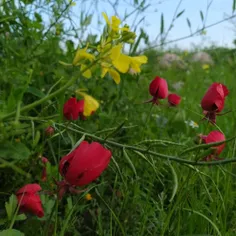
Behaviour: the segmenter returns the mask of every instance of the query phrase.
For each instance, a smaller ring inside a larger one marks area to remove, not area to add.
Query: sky
[[[161,17],[163,13],[165,30],[169,27],[178,5],[177,14],[183,10],[185,10],[183,14],[174,22],[174,26],[169,33],[166,40],[169,41],[177,39],[186,36],[190,34],[190,30],[187,23],[186,18],[188,18],[191,23],[191,27],[192,33],[201,28],[203,25],[200,15],[201,10],[203,13],[206,26],[226,18],[234,14],[236,15],[236,10],[233,14],[232,10],[233,0],[156,0],[147,0],[145,1],[151,4],[143,13],[138,16],[135,22],[137,22],[144,17],[144,19],[138,27],[142,27],[149,36],[150,41],[155,45],[160,43],[160,39],[156,40],[157,35],[160,33]],[[207,29],[206,30],[206,35],[200,35],[169,44],[165,47],[174,47],[175,45],[183,49],[189,49],[201,46],[201,47],[208,46],[212,44],[219,46],[233,47],[233,41],[236,37],[236,17],[234,18],[235,26],[228,21]],[[109,2],[115,2],[115,0],[86,0],[81,7],[78,2],[74,11],[77,15],[79,11],[87,12],[93,15],[92,27],[89,29],[93,33],[97,33],[101,32],[103,25],[97,25],[98,19],[103,22],[101,15],[103,11],[107,13],[108,16],[117,15],[123,20],[126,11],[128,13],[134,9],[130,3],[134,2],[134,0],[120,0],[119,5],[113,8]],[[135,19],[135,15],[132,15],[124,21],[129,25],[132,25]],[[206,18],[206,12],[208,4],[210,4],[208,12]]]

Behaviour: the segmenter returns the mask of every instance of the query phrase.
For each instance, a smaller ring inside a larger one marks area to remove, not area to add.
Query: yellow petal
[[[141,56],[132,57],[132,61],[134,61],[138,63],[144,64],[147,63],[148,59],[146,56],[143,55]]]
[[[106,67],[102,67],[101,79],[102,78],[106,75],[107,71],[108,73],[108,68]]]
[[[116,69],[123,73],[126,73],[128,70],[130,66],[131,60],[129,56],[122,54],[120,54],[120,55],[116,60],[112,61],[113,64]]]
[[[119,30],[119,26],[121,22],[120,19],[115,16],[112,16],[112,30],[116,32],[120,31]]]
[[[140,66],[143,64],[147,63],[147,57],[145,56],[139,56],[135,57],[131,57],[131,61],[130,66],[134,72],[138,73],[141,72]]]
[[[102,12],[102,15],[105,20],[108,26],[109,25],[110,26],[109,18],[108,17],[106,13],[104,12]]]
[[[203,64],[202,67],[204,70],[207,70],[211,67],[207,64]]]
[[[98,101],[91,96],[83,92],[78,92],[82,97],[83,95],[84,101],[84,110],[83,115],[85,116],[89,116],[99,108],[99,104]]]
[[[84,70],[85,70],[87,66],[85,65],[81,65],[81,69],[79,70],[84,71],[82,75],[86,78],[91,78],[92,76],[91,70],[89,69],[88,68],[85,72]]]
[[[95,57],[94,55],[87,52],[86,53],[87,48],[88,47],[82,49],[78,49],[75,56],[73,60],[73,65],[77,65],[80,61],[84,59],[89,59],[87,60],[92,61],[96,58]]]
[[[109,68],[109,73],[117,85],[118,84],[120,83],[120,74],[115,70],[111,68],[110,70]]]
[[[110,57],[112,61],[117,59],[120,55],[121,54],[122,44],[119,44],[115,46],[111,49],[111,53]]]

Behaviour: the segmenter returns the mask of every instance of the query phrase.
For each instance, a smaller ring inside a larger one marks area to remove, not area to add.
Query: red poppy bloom
[[[168,85],[165,79],[161,78],[157,76],[154,80],[153,79],[149,86],[149,92],[153,97],[154,98],[147,102],[152,102],[154,104],[158,104],[158,99],[165,99],[168,95]]]
[[[179,95],[175,94],[169,94],[168,97],[168,101],[171,106],[177,106],[181,101],[181,97]]]
[[[36,184],[28,184],[18,190],[16,194],[18,201],[18,203],[20,207],[20,211],[23,212],[29,212],[41,218],[42,217],[44,216],[44,212],[42,206],[40,196],[37,194],[41,189],[40,185]]]
[[[64,104],[63,111],[64,117],[68,120],[77,120],[79,115],[80,109],[81,111],[80,103],[78,103],[76,98],[73,97],[71,98]]]
[[[75,186],[81,186],[86,185],[90,183],[100,176],[102,172],[106,169],[110,161],[112,154],[110,151],[103,147],[100,143],[96,142],[89,143],[84,140],[76,149],[67,155],[62,158],[59,165],[59,171],[60,173],[70,185]]]
[[[207,144],[217,142],[225,141],[225,137],[223,133],[219,131],[211,131],[207,136],[203,135],[200,136],[200,137],[205,144]],[[217,160],[221,158],[218,158],[218,156],[223,150],[225,146],[225,143],[224,143],[217,146],[211,148],[214,150],[213,154],[210,155],[204,158],[204,160],[213,160],[211,159]]]
[[[209,120],[213,123],[217,122],[216,121],[216,113],[218,113],[222,111],[224,107],[225,98],[229,93],[229,92],[226,86],[220,83],[213,83],[209,88],[203,98],[201,102],[202,109],[204,110],[205,118]]]

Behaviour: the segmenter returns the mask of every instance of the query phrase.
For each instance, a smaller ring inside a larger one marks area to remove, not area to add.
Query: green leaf
[[[236,8],[236,0],[233,0],[232,11],[234,12]]]
[[[204,20],[204,16],[202,11],[200,11],[200,16],[203,23]]]
[[[177,14],[176,18],[178,18],[186,11],[184,10],[183,10]]]
[[[27,159],[30,155],[31,154],[29,149],[22,143],[21,142],[17,143],[18,142],[13,143],[6,141],[7,142],[0,143],[0,157],[4,158],[5,159],[11,159],[20,160]]]
[[[16,221],[20,221],[28,219],[27,218],[25,214],[19,214],[21,215],[17,215],[15,219]]]
[[[138,175],[137,174],[135,166],[134,167],[133,163],[127,153],[123,147],[123,152],[124,156],[128,162],[135,175],[136,179]]]
[[[209,217],[198,211],[196,211],[192,209],[183,208],[183,210],[187,211],[193,214],[196,214],[202,217],[206,220],[212,225],[216,232],[218,236],[221,236],[222,235],[219,230],[217,226]]]
[[[164,17],[162,12],[161,17],[161,21],[160,34],[163,34],[164,32]]]
[[[191,29],[191,23],[189,19],[187,18],[186,17],[187,23],[189,28]]]
[[[0,232],[0,236],[24,236],[25,234],[17,230],[13,229],[6,229],[8,230],[4,230]]]
[[[11,220],[14,214],[17,207],[17,199],[15,195],[13,194],[9,197],[9,201],[5,203],[5,210],[6,208],[7,216],[9,221]]]
[[[25,92],[30,93],[35,96],[41,98],[45,97],[45,94],[40,90],[34,87],[28,87],[27,91]]]

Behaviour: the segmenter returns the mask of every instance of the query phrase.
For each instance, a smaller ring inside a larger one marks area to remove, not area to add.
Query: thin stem
[[[219,165],[226,164],[234,162],[236,162],[236,158],[228,159],[224,160],[220,160],[208,162],[202,161],[194,161],[188,160],[173,156],[166,155],[145,149],[129,145],[118,143],[114,141],[106,140],[103,139],[92,134],[87,133],[77,130],[74,129],[70,127],[67,129],[81,134],[91,138],[95,140],[97,140],[103,143],[106,143],[116,147],[129,149],[134,151],[138,151],[142,153],[150,154],[150,155],[158,157],[162,159],[173,161],[175,161],[179,163],[183,163],[188,164],[195,166],[199,165],[200,166]],[[58,124],[57,125],[64,127],[66,126],[59,124]]]

